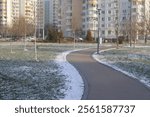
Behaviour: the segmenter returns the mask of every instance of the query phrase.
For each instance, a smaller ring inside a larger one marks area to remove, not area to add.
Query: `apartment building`
[[[52,15],[51,14],[52,22],[53,26],[58,27],[58,0],[53,0],[53,7],[51,8],[53,8],[51,13]]]
[[[45,24],[47,25],[51,25],[55,27],[58,27],[58,0],[45,0]]]
[[[44,40],[44,34],[45,36],[44,32],[45,22],[45,1],[43,0],[35,0],[35,15],[36,13],[35,17],[36,15],[35,19],[36,23],[37,34],[38,38],[43,38]]]
[[[5,37],[7,34],[8,27],[11,26],[12,22],[12,0],[0,0],[0,37]]]
[[[98,9],[97,11],[98,7],[98,0],[82,0],[82,24],[83,36],[85,37],[87,33],[88,29],[89,30],[92,32],[92,36],[95,37],[95,40],[98,36]]]
[[[118,37],[116,36],[120,36],[122,35],[120,31],[121,30],[125,30],[121,27],[124,26],[128,18],[129,20],[130,16],[130,2],[127,0],[100,0],[99,2],[101,11],[100,22],[101,37],[105,39],[114,39]]]
[[[132,38],[138,40],[138,38],[141,38],[143,34],[142,33],[144,26],[145,19],[149,20],[150,16],[150,1],[148,0],[99,0],[101,11],[101,19],[100,24],[101,34],[102,38],[109,39],[116,39],[116,36],[129,36],[129,29],[130,30],[132,30]],[[118,30],[118,35],[116,35],[116,31]],[[127,29],[128,31],[126,31]]]
[[[5,0],[0,0],[0,25],[6,25],[7,23],[7,1]]]
[[[4,29],[4,26],[7,27],[11,27],[14,23],[16,20],[17,19],[21,17],[25,17],[25,21],[29,23],[35,24],[36,22],[36,25],[37,33],[39,37],[43,37],[44,35],[44,21],[45,23],[44,16],[45,15],[44,8],[44,0],[0,0],[0,24],[1,28],[3,25],[3,28],[0,29]]]
[[[23,6],[24,10],[24,15],[26,19],[26,21],[30,23],[34,23],[34,11],[35,13],[34,6],[34,1],[32,0],[24,0],[24,8]]]
[[[9,26],[11,26],[14,21],[21,16],[22,16],[26,17],[27,21],[33,22],[34,14],[33,16],[34,10],[34,0],[0,0],[0,10],[1,8],[0,13],[0,20],[1,24]]]
[[[80,0],[59,0],[58,3],[59,6],[58,9],[59,7],[58,12],[58,28],[61,29],[65,37],[73,37],[75,31],[76,32],[78,29],[79,31],[82,27],[82,18],[81,14],[82,10],[82,1]]]
[[[148,0],[132,0],[131,2],[132,8],[131,12],[132,11],[131,17],[132,23],[136,24],[135,25],[134,27],[136,30],[136,32],[134,32],[136,37],[135,37],[137,41],[139,38],[143,38],[142,34],[143,35],[142,31],[147,30],[146,27],[147,24],[146,23],[150,22],[150,1]]]
[[[51,8],[53,7],[52,4],[52,0],[45,0],[45,25],[48,25],[52,23],[51,18],[50,14],[51,16]]]

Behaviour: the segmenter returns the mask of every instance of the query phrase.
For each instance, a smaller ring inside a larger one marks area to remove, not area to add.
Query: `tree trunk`
[[[145,46],[147,43],[147,33],[144,37],[145,42]]]

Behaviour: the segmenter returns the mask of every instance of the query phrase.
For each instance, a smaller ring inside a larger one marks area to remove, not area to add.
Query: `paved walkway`
[[[96,49],[90,49],[86,50],[83,50],[78,52],[74,52],[70,54],[67,56],[67,60],[78,70],[84,81],[85,85],[85,89],[84,94],[82,99],[93,100],[145,100],[149,99],[150,101],[150,89],[149,89],[141,83],[138,81],[127,76],[122,73],[115,70],[111,68],[99,63],[92,58],[92,56],[91,56]]]

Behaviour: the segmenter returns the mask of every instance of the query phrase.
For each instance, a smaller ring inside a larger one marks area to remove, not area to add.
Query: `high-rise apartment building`
[[[40,38],[42,38],[43,37],[44,39],[44,34],[45,20],[45,1],[43,0],[35,0],[35,15],[36,13],[35,17],[36,15],[35,19],[37,32],[37,36]]]
[[[96,38],[97,38],[98,34],[97,36],[98,32],[98,13],[97,15],[98,11],[97,13],[98,5],[98,0],[82,0],[82,24],[83,36],[85,37],[87,33],[88,29],[89,30],[92,32],[92,36]]]
[[[131,33],[133,39],[138,39],[138,37],[142,36],[143,27],[144,27],[145,18],[148,19],[149,19],[150,15],[150,1],[148,0],[99,0],[101,11],[101,20],[100,22],[101,36],[106,39],[114,39],[118,38],[115,36],[127,36],[131,35],[128,33]],[[116,31],[118,31],[118,34],[116,34]],[[141,27],[140,25],[141,22]],[[140,31],[141,29],[142,31]]]
[[[45,19],[44,19],[45,14],[44,7],[44,0],[0,0],[0,26],[4,28],[0,28],[3,29],[8,27],[12,27],[15,22],[19,19],[24,17],[25,18],[25,22],[28,22],[30,24],[36,24],[37,34],[40,37],[44,37],[44,25]],[[0,32],[2,32],[1,30]]]
[[[52,0],[45,0],[45,25],[48,25],[52,23],[51,18],[50,14],[51,16],[51,8],[53,7],[52,4]]]
[[[6,25],[7,23],[7,1],[5,0],[0,0],[0,25]]]
[[[80,30],[82,25],[82,18],[81,14],[82,10],[82,1],[80,0],[59,0],[58,5],[59,3],[58,16],[58,28],[61,29],[64,34],[65,37],[73,37],[74,33],[76,30]]]
[[[52,12],[53,10],[52,15],[53,25],[57,27],[58,27],[58,11],[59,13],[58,8],[58,0],[53,0],[53,7],[51,8],[53,8]]]
[[[24,0],[24,14],[26,21],[30,23],[34,23],[34,11],[35,13],[34,6],[34,1],[32,0]]]
[[[58,0],[45,0],[45,23],[46,25],[50,25],[56,27],[58,27]]]
[[[120,36],[120,31],[118,30],[122,30],[122,26],[124,25],[126,20],[129,19],[130,15],[130,2],[127,0],[99,0],[100,10],[101,8],[100,19],[100,23],[101,37],[107,39],[114,39],[118,37],[116,36]]]
[[[132,10],[131,17],[132,23],[134,23],[134,28],[137,30],[131,33],[134,33],[136,40],[140,39],[138,38],[143,38],[143,34],[142,32],[144,32],[144,33],[148,31],[144,31],[147,30],[146,26],[149,21],[150,23],[150,1],[148,0],[130,0],[132,8],[131,12]]]
[[[0,16],[1,14],[0,19],[0,23],[4,25],[4,24],[8,26],[11,26],[16,19],[22,16],[23,17],[25,17],[27,21],[32,22],[33,22],[34,18],[34,0],[0,0]]]

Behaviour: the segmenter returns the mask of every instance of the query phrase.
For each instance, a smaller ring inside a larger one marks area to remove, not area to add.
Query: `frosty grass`
[[[68,81],[66,76],[61,73],[62,69],[58,66],[54,60],[57,55],[65,51],[72,50],[73,48],[73,44],[38,44],[37,48],[38,52],[38,60],[40,61],[35,61],[34,58],[34,44],[32,43],[28,43],[27,46],[28,51],[22,51],[24,50],[24,46],[23,44],[18,42],[19,43],[13,43],[12,50],[13,50],[11,54],[11,49],[9,43],[1,43],[0,46],[0,99],[28,99],[26,100],[33,99],[46,99],[44,100],[53,99],[62,99],[65,97],[65,93],[67,89],[67,85],[66,87]],[[83,48],[91,47],[95,47],[95,45],[91,44],[76,44],[76,49]]]
[[[125,47],[127,48],[122,48],[117,50],[117,49],[110,50],[102,52],[101,53],[99,56],[97,56],[99,60],[105,64],[107,64],[112,67],[118,69],[131,76],[132,76],[142,82],[147,86],[150,87],[150,47],[139,47],[133,48]]]

